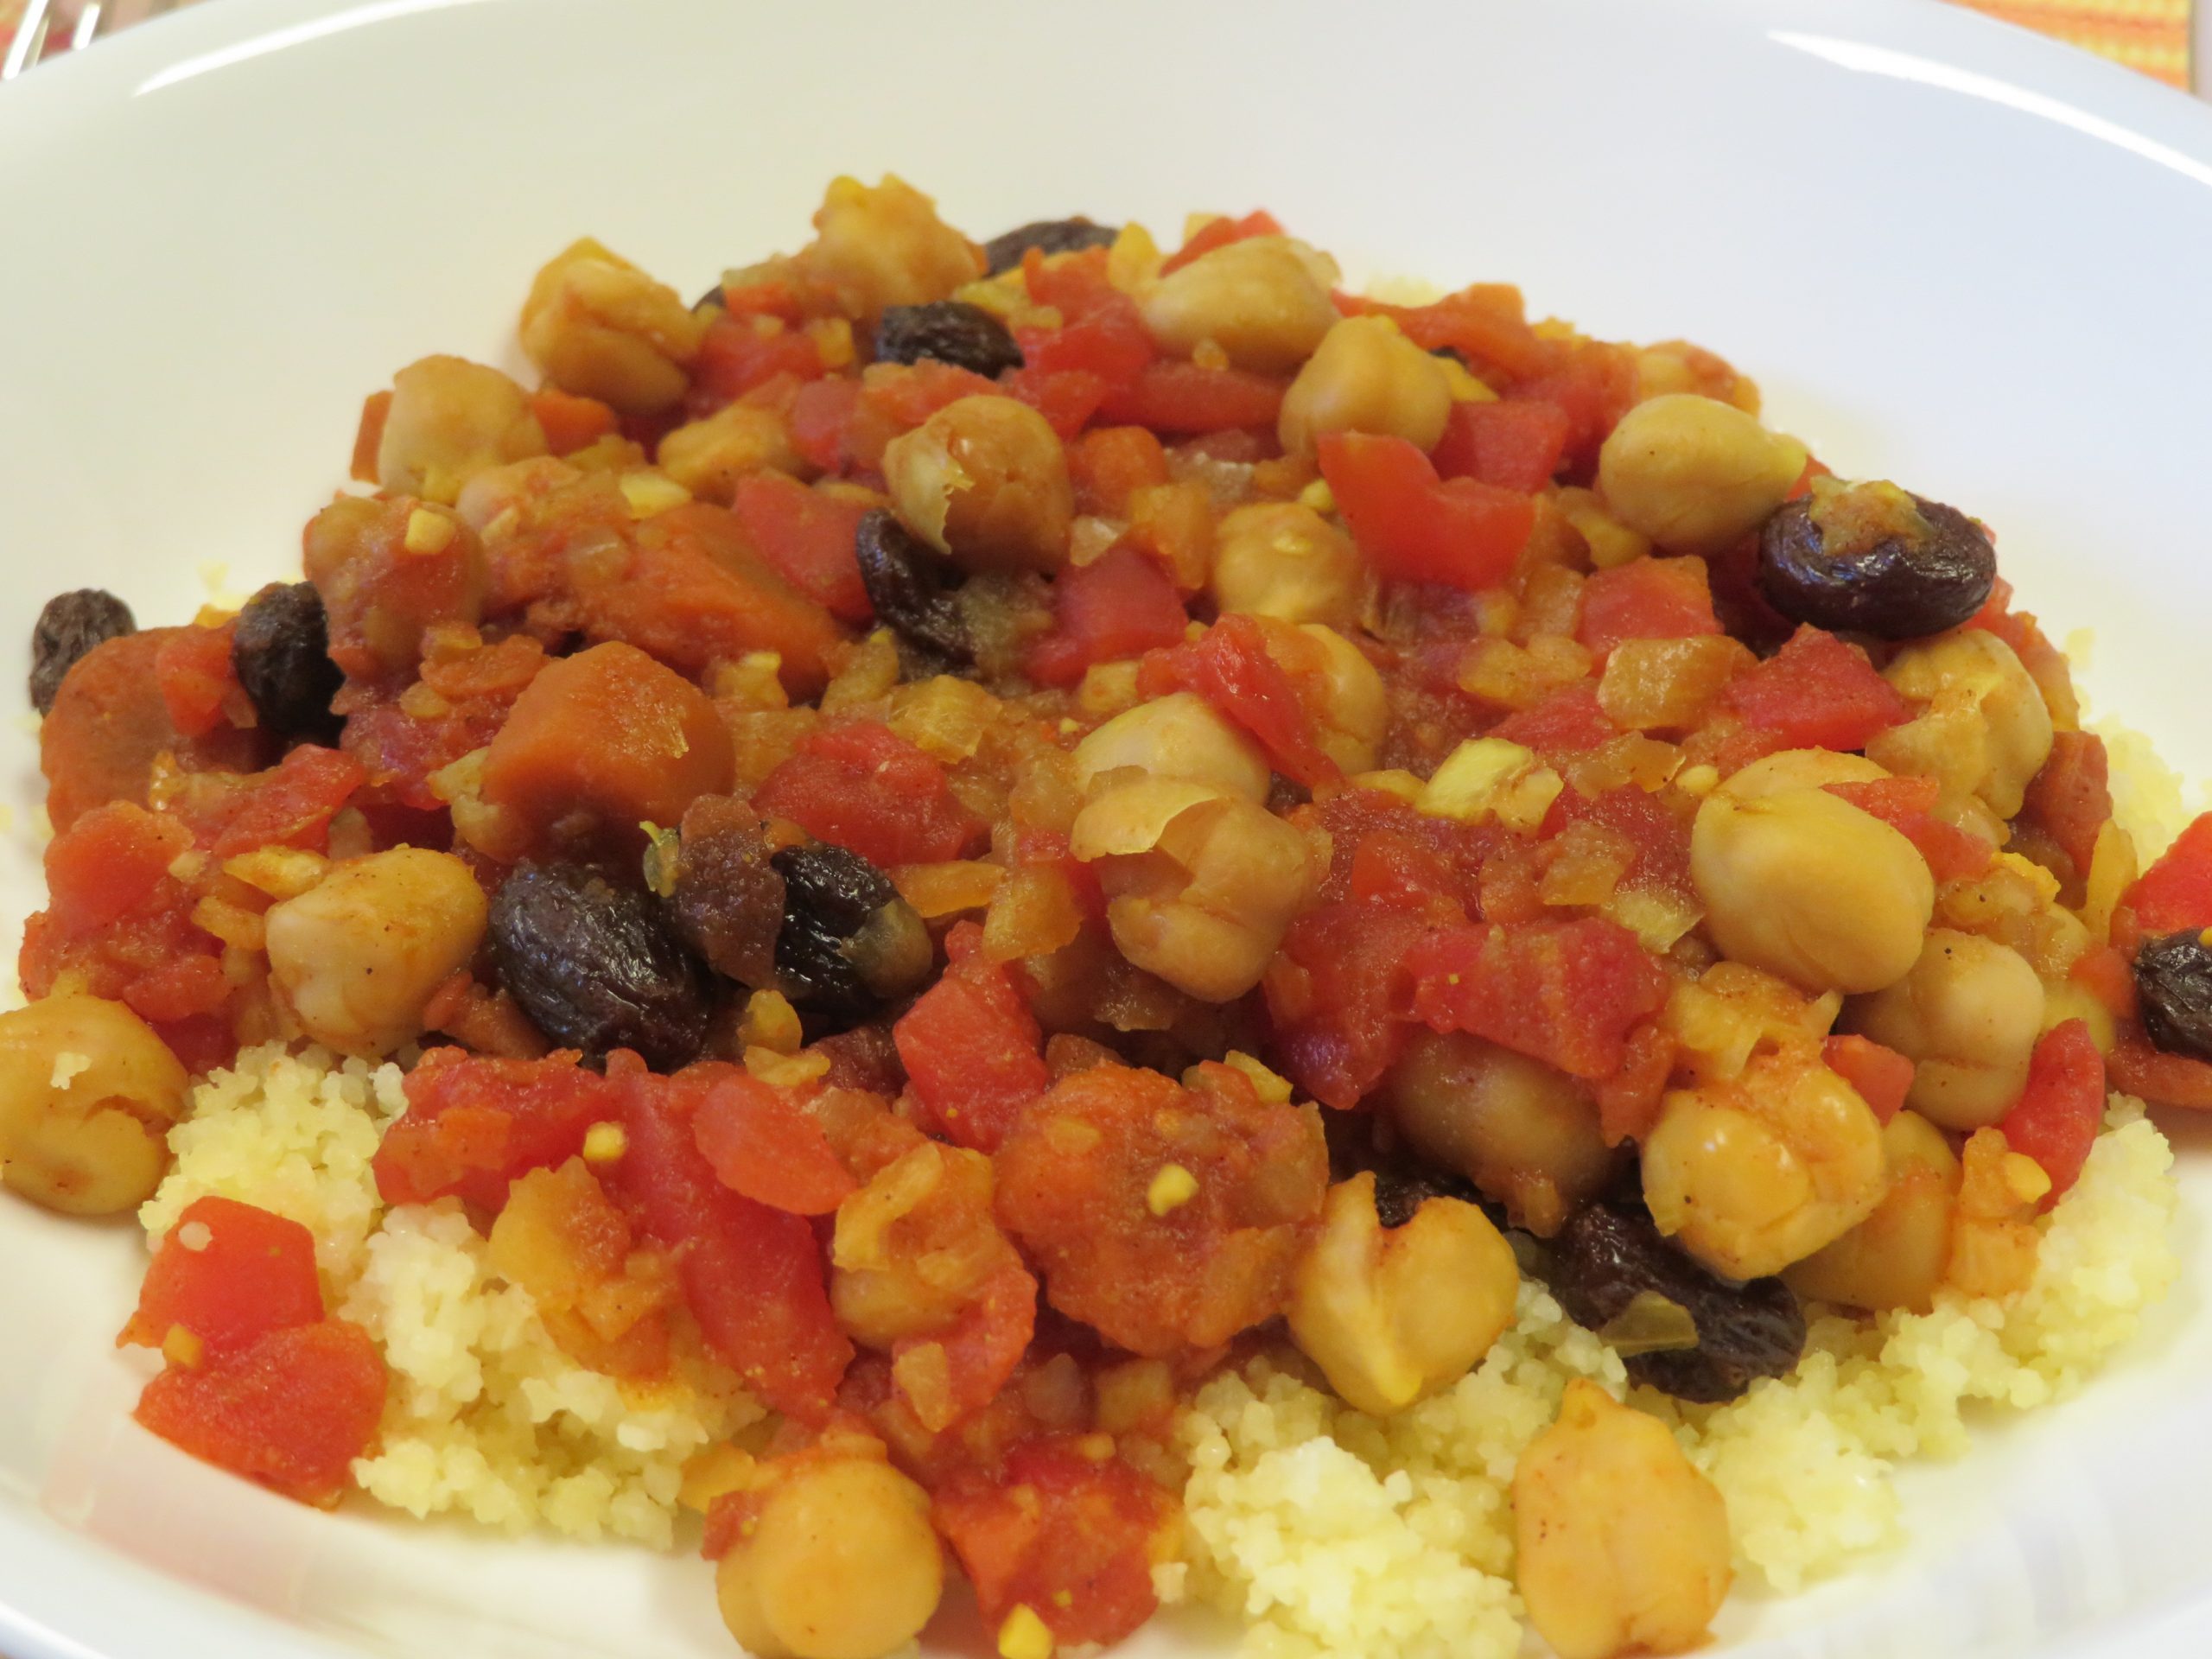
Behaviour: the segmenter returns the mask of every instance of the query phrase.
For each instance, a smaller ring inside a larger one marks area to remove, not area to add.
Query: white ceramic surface
[[[766,7],[702,0],[225,0],[135,31],[0,94],[0,693],[20,684],[29,619],[53,589],[112,586],[149,622],[189,615],[214,562],[243,588],[295,569],[300,524],[341,480],[360,396],[434,348],[512,359],[512,314],[537,262],[588,230],[688,289],[758,252],[796,245],[828,176],[897,168],[976,234],[1075,209],[1174,229],[1186,208],[1265,206],[1362,271],[1521,281],[1536,305],[1611,337],[1698,339],[1759,376],[1773,413],[1843,471],[1899,476],[1999,525],[2005,572],[2058,633],[2095,629],[2087,680],[2101,708],[2128,710],[2193,775],[2212,775],[2212,728],[2197,716],[2212,597],[2212,495],[2201,483],[2212,358],[2212,112],[2085,57],[1938,5],[1883,0],[1226,6],[1135,0],[1077,10],[1016,0]],[[701,1563],[295,1508],[196,1465],[128,1424],[138,1372],[109,1345],[136,1282],[135,1234],[64,1224],[0,1199],[0,1651],[15,1659],[255,1659],[338,1653],[499,1659],[728,1654]],[[1770,1656],[2198,1655],[2212,1642],[2207,1525],[2210,1145],[2186,1154],[2188,1280],[2139,1343],[2076,1402],[1991,1433],[1965,1464],[1906,1474],[1911,1547],[1792,1601],[1739,1594],[1719,1627],[1732,1649]],[[0,845],[0,932],[9,940],[37,894],[32,742],[0,721],[0,785],[16,814]],[[1132,1652],[1207,1650],[1205,1631],[1148,1630]]]

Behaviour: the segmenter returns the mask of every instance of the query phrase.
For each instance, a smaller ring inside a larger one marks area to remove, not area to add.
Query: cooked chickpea
[[[1268,652],[1298,680],[1302,700],[1313,717],[1317,746],[1349,776],[1372,770],[1377,764],[1389,716],[1389,695],[1377,669],[1350,639],[1323,624],[1309,623],[1294,629],[1268,627]]]
[[[1761,524],[1784,500],[1803,471],[1808,452],[1796,440],[1766,430],[1754,416],[1732,405],[1692,393],[1672,393],[1646,400],[1628,410],[1605,442],[1599,458],[1598,488],[1606,505],[1619,520],[1670,552],[1718,552]]]
[[[703,419],[682,425],[662,437],[657,454],[658,464],[670,477],[696,498],[726,505],[733,499],[738,481],[747,475],[771,471],[804,478],[812,472],[796,449],[786,421],[772,410],[734,402]]]
[[[1714,1270],[1738,1280],[1772,1274],[1840,1237],[1872,1211],[1885,1191],[1885,1166],[1879,1124],[1859,1096],[1808,1049],[1756,1058],[1738,1079],[1669,1091],[1643,1151],[1643,1183],[1647,1203],[1658,1228]]]
[[[120,1002],[85,995],[60,994],[0,1014],[0,1182],[35,1203],[69,1215],[107,1215],[133,1208],[152,1194],[168,1162],[166,1131],[185,1111],[190,1078],[169,1049],[140,1017]]]
[[[1877,781],[1891,776],[1885,768],[1859,754],[1822,748],[1808,748],[1778,752],[1739,768],[1719,785],[1719,792],[1739,803],[1760,799],[1789,790]]]
[[[1290,238],[1263,236],[1237,240],[1205,254],[1161,279],[1141,301],[1144,321],[1155,342],[1169,354],[1185,357],[1208,341],[1220,348],[1236,367],[1276,373],[1293,370],[1312,354],[1340,317],[1329,295],[1337,274],[1332,260]]]
[[[1065,563],[1073,518],[1073,498],[1064,447],[1041,414],[1014,399],[993,394],[958,398],[887,446],[882,461],[895,510],[906,528],[973,573],[1052,571]]]
[[[922,1488],[886,1462],[864,1456],[840,1457],[802,1465],[774,1483],[752,1530],[723,1556],[716,1572],[717,1601],[728,1631],[753,1659],[880,1659],[912,1640],[936,1610],[944,1586],[943,1554],[929,1520],[930,1499]]]
[[[1286,454],[1312,455],[1322,435],[1350,431],[1400,436],[1425,451],[1433,448],[1443,434],[1453,398],[1441,361],[1414,343],[1386,316],[1354,316],[1336,321],[1300,371],[1285,396],[1278,421],[1278,436]]]
[[[1891,984],[1911,967],[1934,909],[1934,886],[1927,864],[1910,842],[1895,829],[1823,789],[1799,786],[1745,800],[1718,789],[1700,804],[1693,826],[1690,874],[1706,910],[1707,932],[1726,957],[1777,974],[1810,991],[1872,991]]]
[[[1386,1231],[1376,1216],[1374,1175],[1365,1172],[1331,1188],[1319,1230],[1295,1270],[1287,1315],[1293,1338],[1347,1403],[1372,1414],[1389,1414],[1454,1383],[1476,1364],[1513,1320],[1520,1275],[1511,1248],[1478,1206],[1450,1198],[1429,1198],[1404,1225]]]
[[[423,1007],[438,987],[470,962],[486,929],[489,903],[467,864],[448,854],[402,846],[334,866],[315,887],[269,910],[264,929],[271,978],[281,997],[311,1039],[344,1052],[380,1058],[420,1035]]]
[[[1784,1273],[1787,1282],[1802,1297],[1853,1306],[1874,1311],[1898,1308],[1926,1313],[1944,1276],[1961,1177],[1961,1162],[1939,1129],[1916,1112],[1902,1110],[1883,1128],[1882,1140],[1890,1182],[1881,1204],[1853,1229]]]
[[[1996,1123],[2021,1096],[2033,1050],[2044,1025],[2046,991],[2032,967],[2018,952],[1988,938],[1945,927],[1930,930],[1912,969],[1894,985],[1852,1002],[1847,1017],[1853,1028],[1914,1060],[1916,1070],[1907,1103],[1942,1128],[1963,1131]]]
[[[2003,823],[2019,812],[2027,785],[2047,760],[2054,741],[2054,721],[2037,683],[2009,645],[1986,630],[1967,629],[1904,647],[1884,672],[1900,693],[1920,708],[1915,720],[1877,735],[1867,746],[1869,756],[1896,772],[1936,778],[1944,791],[1938,810],[1994,839],[2004,840]]]
[[[1297,829],[1249,800],[1207,785],[1150,777],[1109,791],[1084,808],[1071,830],[1072,855],[1095,864],[1109,900],[1108,920],[1115,944],[1127,960],[1204,1001],[1228,1001],[1255,986],[1293,918],[1304,907],[1318,882],[1311,849]]]
[[[706,327],[672,290],[590,238],[572,244],[538,272],[522,310],[521,344],[533,363],[562,389],[602,400],[625,414],[648,415],[667,409],[681,398],[689,385],[685,367],[697,353]]]
[[[1294,502],[1250,504],[1230,511],[1218,524],[1210,587],[1219,611],[1272,617],[1292,623],[1319,623],[1340,628],[1357,620],[1365,568],[1351,538],[1307,506]]]
[[[984,262],[977,247],[939,219],[932,199],[888,174],[874,188],[845,175],[832,181],[813,220],[817,238],[795,258],[802,272],[831,286],[849,316],[871,321],[887,307],[938,301],[982,274]]]
[[[1516,1224],[1545,1237],[1555,1234],[1571,1212],[1603,1190],[1618,1160],[1601,1138],[1597,1105],[1587,1086],[1552,1067],[1467,1033],[1417,1033],[1384,1083],[1383,1098],[1391,1119],[1410,1147],[1426,1160],[1463,1175],[1486,1194],[1503,1202]]]
[[[1632,1650],[1672,1655],[1698,1645],[1730,1587],[1732,1549],[1726,1505],[1718,1490],[1691,1465],[1666,1427],[1653,1417],[1617,1403],[1595,1382],[1578,1377],[1568,1382],[1556,1421],[1522,1452],[1511,1486],[1516,1548],[1516,1580],[1534,1626],[1561,1659],[1604,1659]]]
[[[451,505],[467,480],[489,469],[547,454],[547,441],[521,387],[499,371],[456,357],[435,354],[418,360],[397,372],[376,460],[380,488]]]
[[[1073,753],[1077,787],[1087,791],[1104,774],[1131,768],[1150,776],[1213,785],[1255,803],[1266,801],[1272,778],[1265,754],[1249,736],[1194,693],[1179,692],[1143,702],[1103,723],[1077,746]]]

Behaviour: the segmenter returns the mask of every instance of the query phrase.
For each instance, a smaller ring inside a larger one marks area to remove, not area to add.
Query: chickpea
[[[1372,770],[1377,764],[1389,716],[1389,696],[1378,671],[1352,642],[1324,624],[1310,623],[1294,628],[1277,624],[1267,626],[1268,651],[1296,680],[1302,702],[1313,717],[1317,745],[1349,776]]]
[[[893,175],[871,188],[848,175],[833,180],[814,219],[817,239],[795,257],[801,272],[831,287],[848,315],[870,321],[887,307],[940,301],[984,273],[981,250],[938,219],[933,200]]]
[[[423,1009],[436,988],[472,959],[486,929],[489,903],[467,864],[448,854],[402,846],[334,866],[315,887],[269,910],[264,923],[270,974],[279,995],[310,1039],[343,1052],[381,1058],[421,1034]]]
[[[2010,646],[1986,630],[1968,629],[1901,648],[1884,673],[1898,691],[1921,709],[1914,720],[1878,734],[1866,746],[1869,756],[1897,772],[1935,777],[1943,787],[1939,810],[1954,821],[2000,842],[2005,839],[2004,823],[2020,811],[2026,786],[2047,760],[2054,742],[2054,723],[2039,687]]]
[[[1073,496],[1063,445],[1042,416],[1025,404],[994,394],[959,398],[886,447],[882,465],[898,516],[909,530],[973,573],[1051,572],[1065,563],[1073,515]]]
[[[1348,626],[1357,619],[1364,582],[1365,567],[1350,537],[1306,505],[1287,502],[1251,504],[1231,510],[1218,524],[1210,587],[1220,613],[1247,613],[1295,623],[1320,623],[1334,627]]]
[[[1714,1270],[1737,1280],[1765,1276],[1809,1255],[1857,1225],[1880,1202],[1885,1189],[1885,1167],[1879,1124],[1859,1096],[1808,1048],[1754,1058],[1739,1079],[1670,1091],[1662,1098],[1661,1117],[1643,1144],[1643,1178],[1646,1201],[1658,1228]]]
[[[456,357],[434,354],[397,372],[377,456],[378,480],[382,490],[452,505],[467,481],[489,468],[547,454],[546,439],[521,387],[499,371]]]
[[[1963,1131],[1994,1124],[2017,1103],[2024,1089],[2032,1052],[2044,1025],[2046,991],[2031,965],[2018,952],[1989,938],[1948,928],[1931,929],[1911,970],[1894,985],[1852,1002],[1847,1015],[1853,1028],[1914,1060],[1916,1069],[1908,1103],[1940,1127]]]
[[[930,1498],[921,1487],[882,1460],[859,1455],[806,1461],[773,1483],[752,1529],[721,1558],[716,1574],[717,1603],[728,1631],[753,1659],[880,1659],[912,1640],[936,1610],[944,1585],[942,1551],[929,1520]]]
[[[1738,804],[1760,799],[1792,789],[1822,788],[1829,785],[1878,781],[1892,775],[1885,768],[1860,755],[1820,747],[1782,751],[1764,757],[1734,772],[1719,786],[1719,791]]]
[[[590,238],[573,244],[538,271],[522,310],[521,344],[533,363],[556,385],[567,391],[601,399],[624,414],[650,415],[669,408],[682,397],[689,385],[685,370],[703,340],[705,326],[672,290]]]
[[[1297,829],[1248,799],[1201,785],[1165,779],[1147,779],[1111,790],[1084,808],[1071,830],[1071,849],[1077,859],[1095,863],[1109,901],[1108,919],[1112,937],[1125,959],[1203,1001],[1228,1001],[1255,986],[1293,918],[1304,907],[1318,883],[1312,852]]]
[[[1620,521],[1670,552],[1709,553],[1723,550],[1763,523],[1783,501],[1804,469],[1808,452],[1796,440],[1769,431],[1752,416],[1730,404],[1692,393],[1670,393],[1639,403],[1623,417],[1602,446],[1597,486],[1606,506]]]
[[[1535,1627],[1561,1659],[1603,1659],[1633,1649],[1658,1654],[1680,1653],[1699,1643],[1730,1587],[1732,1549],[1726,1505],[1718,1490],[1691,1465],[1664,1424],[1616,1402],[1596,1382],[1577,1377],[1567,1383],[1557,1420],[1522,1452],[1512,1484],[1516,1582]]]
[[[1786,1271],[1783,1278],[1799,1296],[1880,1311],[1896,1307],[1926,1313],[1944,1275],[1961,1179],[1961,1162],[1939,1129],[1916,1112],[1901,1110],[1883,1129],[1882,1141],[1890,1181],[1881,1205],[1850,1231]]]
[[[1392,1120],[1411,1149],[1429,1162],[1458,1173],[1505,1205],[1513,1222],[1544,1237],[1555,1234],[1572,1211],[1599,1194],[1618,1161],[1601,1137],[1597,1103],[1586,1085],[1552,1067],[1467,1033],[1417,1033],[1383,1084],[1383,1100]]]
[[[166,1132],[185,1111],[190,1079],[170,1050],[141,1018],[120,1002],[85,995],[60,994],[0,1014],[0,1182],[31,1201],[63,1213],[89,1216],[112,1214],[132,1208],[151,1196],[168,1162]]]
[[[1408,340],[1395,322],[1383,316],[1354,316],[1336,321],[1295,378],[1282,402],[1277,435],[1287,454],[1312,455],[1323,434],[1351,431],[1399,436],[1425,451],[1433,448],[1443,434],[1453,398],[1441,361]]]
[[[1810,991],[1872,992],[1895,982],[1911,968],[1934,908],[1934,886],[1927,864],[1910,842],[1895,829],[1822,789],[1794,786],[1745,801],[1718,789],[1700,804],[1693,826],[1690,868],[1713,941],[1728,957],[1772,972]]]
[[[1178,692],[1137,705],[1098,726],[1073,751],[1077,785],[1086,791],[1104,774],[1131,767],[1152,777],[1187,781],[1217,787],[1257,804],[1266,801],[1272,777],[1265,753],[1250,737],[1194,693]]]
[[[682,425],[662,437],[657,455],[659,466],[671,479],[697,498],[728,505],[741,477],[764,472],[777,472],[804,479],[811,470],[796,449],[786,421],[772,410],[734,402],[703,419]]]
[[[1334,1390],[1354,1408],[1376,1415],[1394,1413],[1456,1382],[1477,1363],[1514,1319],[1520,1274],[1510,1246],[1478,1206],[1450,1198],[1429,1198],[1403,1226],[1385,1230],[1376,1217],[1374,1174],[1364,1172],[1331,1188],[1318,1232],[1294,1271],[1287,1316],[1296,1345],[1319,1366]]]
[[[1211,341],[1236,367],[1268,372],[1287,372],[1310,356],[1340,319],[1329,292],[1338,276],[1332,261],[1289,238],[1263,235],[1236,241],[1203,255],[1160,280],[1141,301],[1144,321],[1155,342],[1169,354],[1188,358],[1202,343]]]

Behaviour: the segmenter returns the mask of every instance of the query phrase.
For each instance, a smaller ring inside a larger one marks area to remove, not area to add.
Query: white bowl
[[[2212,495],[2201,484],[2212,359],[2212,112],[2086,57],[1939,5],[1878,0],[1226,6],[1135,0],[1079,10],[1007,0],[878,9],[855,0],[774,9],[696,1],[229,0],[139,29],[0,92],[0,685],[20,685],[29,620],[51,591],[92,582],[124,593],[147,622],[188,617],[217,561],[240,588],[296,569],[300,525],[342,478],[360,397],[430,349],[510,360],[516,306],[537,263],[588,231],[681,286],[798,240],[827,178],[896,168],[976,234],[1066,211],[1142,219],[1171,236],[1186,209],[1267,207],[1362,273],[1518,280],[1535,305],[1609,337],[1697,339],[1760,378],[1774,416],[1844,472],[1897,476],[1997,525],[2007,575],[2060,637],[2093,627],[2086,682],[2101,709],[2127,712],[2191,775],[2212,773],[2212,731],[2196,700],[2212,615]],[[403,1524],[369,1508],[312,1514],[191,1462],[128,1422],[139,1374],[109,1345],[133,1298],[139,1240],[0,1202],[0,1649],[18,1659],[271,1659],[278,1654],[728,1656],[702,1563]],[[2200,1654],[2212,1631],[2202,1502],[2212,1482],[2202,1214],[2212,1173],[2199,1146],[2185,1154],[2187,1279],[2142,1337],[2077,1401],[1989,1433],[1966,1462],[1906,1474],[1910,1545],[1788,1602],[1739,1594],[1719,1626],[1737,1651],[1772,1655]],[[2,722],[15,828],[0,849],[0,933],[38,901],[34,746]],[[1162,1625],[1130,1650],[1208,1651],[1218,1636]]]

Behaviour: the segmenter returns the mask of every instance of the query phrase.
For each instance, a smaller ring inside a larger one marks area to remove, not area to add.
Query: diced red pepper
[[[197,1369],[173,1364],[145,1386],[135,1414],[140,1424],[193,1455],[305,1503],[332,1504],[350,1487],[352,1463],[367,1452],[380,1424],[387,1388],[386,1368],[373,1340],[364,1329],[346,1321],[327,1320],[272,1330],[232,1351],[212,1355]]]
[[[757,551],[783,576],[843,622],[862,627],[874,618],[855,556],[855,533],[867,509],[861,503],[825,495],[783,474],[766,472],[744,477],[736,485],[731,506]]]
[[[1696,557],[1644,558],[1593,574],[1584,583],[1577,638],[1581,645],[1600,657],[1630,639],[1690,638],[1717,634],[1723,632],[1713,608],[1705,563]]]
[[[1114,548],[1090,563],[1065,571],[1054,583],[1056,626],[1031,646],[1027,664],[1031,677],[1044,684],[1063,686],[1076,683],[1089,667],[1177,644],[1184,635],[1188,617],[1172,579],[1154,562],[1128,546]]]
[[[1414,1010],[1433,1029],[1468,1031],[1590,1080],[1609,1077],[1622,1066],[1629,1029],[1665,1003],[1669,981],[1632,933],[1605,918],[1441,930],[1411,951],[1408,964],[1416,983]]]
[[[1255,237],[1283,234],[1283,227],[1267,210],[1257,210],[1242,218],[1218,216],[1206,222],[1174,252],[1163,262],[1160,272],[1164,276],[1209,252],[1238,241]]]
[[[2009,1148],[2034,1159],[2052,1181],[2046,1208],[2075,1185],[2089,1154],[2107,1105],[2106,1064],[2083,1019],[2065,1020],[2044,1035],[2034,1050],[2024,1095],[1999,1122]]]
[[[754,1201],[798,1216],[829,1215],[857,1187],[818,1124],[772,1087],[747,1074],[734,1073],[718,1079],[700,1101],[691,1122],[696,1144],[723,1185]]]
[[[1201,434],[1232,428],[1274,428],[1289,379],[1240,369],[1206,367],[1182,360],[1163,359],[1149,363],[1129,385],[1111,389],[1098,408],[1097,417],[1108,423],[1141,425],[1162,433]]]
[[[1052,1080],[1041,1056],[1042,1032],[1005,968],[991,961],[982,950],[982,929],[971,921],[957,924],[946,941],[951,965],[896,1023],[892,1032],[915,1097],[941,1132],[961,1146],[995,1153],[1022,1107],[1042,1094]]]
[[[1462,402],[1452,404],[1443,436],[1429,453],[1437,473],[1443,478],[1467,477],[1497,487],[1522,493],[1535,493],[1550,482],[1561,464],[1572,425],[1567,412],[1554,404],[1538,402]]]
[[[803,741],[796,754],[776,767],[754,792],[754,805],[764,814],[790,818],[817,838],[844,848],[881,867],[957,859],[977,849],[988,836],[988,828],[954,798],[944,770],[936,761],[880,723],[861,720],[814,732]]]
[[[387,1204],[421,1203],[452,1194],[494,1211],[504,1204],[511,1180],[531,1169],[556,1166],[579,1154],[591,1125],[614,1117],[620,1105],[599,1074],[582,1069],[572,1052],[532,1061],[480,1057],[448,1048],[429,1052],[404,1080],[409,1108],[387,1130],[372,1161],[379,1194]]]
[[[1935,779],[1901,776],[1868,781],[1827,785],[1827,790],[1904,834],[1922,854],[1937,883],[1976,875],[1986,869],[1995,849],[1988,841],[1936,817],[1933,810],[1941,786]]]
[[[1287,671],[1269,654],[1261,622],[1250,615],[1234,612],[1223,616],[1199,638],[1148,656],[1140,670],[1139,690],[1147,696],[1160,696],[1179,688],[1192,690],[1249,732],[1268,754],[1274,769],[1310,786],[1339,778],[1341,771],[1319,746],[1313,719]]]
[[[1476,591],[1497,586],[1510,575],[1535,526],[1535,505],[1530,497],[1465,478],[1442,481],[1427,457],[1407,440],[1390,436],[1348,432],[1324,435],[1318,442],[1320,469],[1363,554],[1378,574],[1389,580],[1432,582]]]
[[[118,1342],[161,1347],[173,1329],[182,1327],[213,1354],[241,1348],[271,1331],[321,1321],[326,1313],[316,1271],[313,1236],[304,1225],[264,1209],[213,1194],[193,1201],[156,1246],[143,1281],[137,1307]]]
[[[1903,1107],[1914,1078],[1914,1063],[1905,1056],[1856,1033],[1827,1037],[1823,1043],[1823,1062],[1851,1085],[1881,1122],[1887,1123]]]
[[[2124,902],[2132,908],[2143,934],[2158,935],[2212,925],[2212,811],[2195,819],[2128,890]]]
[[[1911,712],[1902,696],[1876,672],[1862,650],[1823,630],[1802,626],[1774,657],[1737,677],[1721,693],[1721,702],[1752,727],[1780,734],[1785,747],[1858,751],[1880,732],[1905,721]]]

